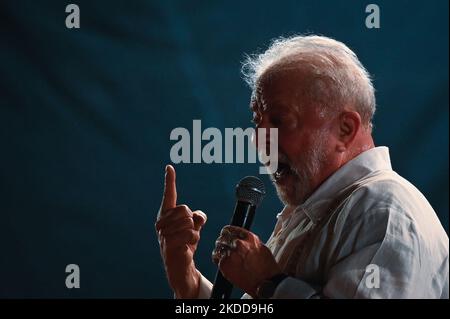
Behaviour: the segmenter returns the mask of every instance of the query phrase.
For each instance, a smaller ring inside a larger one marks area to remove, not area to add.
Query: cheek
[[[286,154],[291,160],[301,156],[302,152],[303,152],[311,147],[311,142],[312,142],[308,136],[303,134],[295,133],[287,134],[279,133],[279,145],[280,151]]]

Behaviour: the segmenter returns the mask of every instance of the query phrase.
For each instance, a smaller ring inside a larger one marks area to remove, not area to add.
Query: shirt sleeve
[[[341,236],[339,248],[335,251],[336,261],[329,271],[327,280],[322,293],[329,298],[418,298],[427,284],[422,285],[428,278],[426,261],[422,259],[416,227],[414,221],[399,208],[386,207],[365,212],[357,222],[348,224]]]
[[[311,299],[320,298],[320,289],[311,285],[304,281],[292,277],[288,277],[281,281],[277,287],[272,298],[273,299]]]

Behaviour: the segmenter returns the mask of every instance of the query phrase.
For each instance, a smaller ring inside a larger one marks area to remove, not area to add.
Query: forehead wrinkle
[[[283,63],[276,64],[268,68],[261,76],[258,82],[259,91],[262,91],[262,87],[270,86],[275,81],[287,81],[289,87],[288,100],[281,100],[282,104],[277,101],[273,101],[274,106],[280,105],[298,115],[304,114],[304,112],[316,111],[317,103],[311,99],[309,91],[316,78],[308,69],[301,65],[296,64],[292,65],[291,61],[283,61]],[[285,95],[287,89],[285,85],[283,86]],[[295,86],[291,86],[294,82]]]
[[[258,93],[254,97],[251,102],[250,109],[255,112],[259,112],[263,113],[267,112],[274,113],[282,112],[283,113],[293,113],[298,116],[305,110],[304,104],[299,102],[295,101],[295,103],[290,103],[290,101],[286,101],[281,98],[277,95],[269,97],[271,98],[269,102],[267,100],[264,96],[263,88],[259,87]]]

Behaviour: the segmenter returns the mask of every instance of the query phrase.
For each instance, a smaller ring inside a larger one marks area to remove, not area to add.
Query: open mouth
[[[292,171],[291,166],[284,162],[278,162],[278,165],[277,170],[273,175],[274,178],[276,182],[278,182],[282,180],[285,176],[286,176],[293,172]]]

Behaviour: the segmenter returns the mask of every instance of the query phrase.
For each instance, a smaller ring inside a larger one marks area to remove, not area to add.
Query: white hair
[[[306,89],[310,97],[320,106],[322,112],[327,107],[336,110],[346,105],[350,106],[360,114],[363,124],[371,130],[372,124],[372,119],[376,109],[375,92],[370,75],[358,59],[355,53],[343,43],[327,37],[314,35],[301,36],[301,35],[274,39],[266,51],[260,54],[247,55],[242,67],[242,71],[245,80],[251,88],[254,96],[259,79],[269,68],[288,63],[290,67],[306,69],[312,75],[312,85]]]

